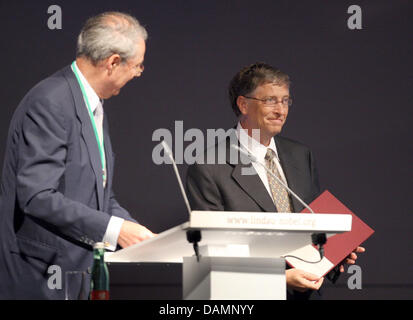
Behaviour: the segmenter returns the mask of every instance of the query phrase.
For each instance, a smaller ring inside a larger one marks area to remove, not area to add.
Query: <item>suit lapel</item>
[[[242,174],[242,168],[246,168],[250,167],[240,164],[239,164],[235,166],[233,171],[232,176],[246,193],[261,207],[263,211],[270,212],[276,212],[276,208],[269,194],[264,185],[257,174],[249,175]]]
[[[104,194],[103,185],[102,166],[98,146],[88,111],[86,106],[84,100],[80,87],[74,74],[70,66],[64,69],[64,74],[70,86],[73,96],[76,108],[76,112],[79,119],[81,123],[81,133],[87,147],[92,167],[95,174],[96,178],[98,201],[98,207],[101,211],[103,208],[103,196]]]
[[[232,174],[233,178],[246,193],[260,206],[263,211],[270,212],[275,212],[276,208],[267,190],[262,182],[260,178],[253,168],[251,163],[247,159],[246,157],[238,153],[238,157],[239,161],[235,164],[230,162],[230,156],[231,152],[230,141],[236,141],[228,137],[226,141],[226,150],[227,162],[234,167]],[[243,173],[243,169],[247,169],[249,171],[254,170],[255,174],[249,175]]]
[[[104,145],[105,149],[106,166],[107,174],[107,181],[105,191],[104,204],[104,210],[108,207],[111,188],[112,187],[113,171],[114,164],[113,161],[113,154],[110,140],[109,135],[109,131],[107,118],[105,113],[103,124]]]

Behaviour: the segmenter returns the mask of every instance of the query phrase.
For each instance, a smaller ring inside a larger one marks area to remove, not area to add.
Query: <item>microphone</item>
[[[312,213],[314,214],[313,210],[297,195],[280,179],[264,164],[256,158],[256,157],[245,150],[242,149],[238,146],[234,144],[230,146],[235,149],[244,155],[248,157],[251,161],[260,165],[280,184],[292,195],[305,207]]]
[[[320,261],[323,259],[324,255],[324,250],[323,245],[327,242],[327,238],[325,233],[313,233],[311,237],[312,237],[312,241],[314,245],[318,245],[318,249],[320,256]]]
[[[171,160],[178,182],[185,204],[189,215],[190,217],[191,209],[184,187],[181,178],[179,174],[178,169],[171,150],[167,143],[166,143],[164,139],[161,143],[161,144],[165,152]],[[188,242],[192,243],[195,253],[198,263],[200,258],[199,251],[198,242],[200,242],[202,238],[200,230],[187,230],[186,234]]]
[[[191,213],[191,209],[185,190],[182,181],[180,177],[176,163],[173,157],[173,154],[170,148],[167,143],[163,140],[161,143],[162,146],[165,152],[171,160],[178,182],[181,192],[183,196],[184,200],[188,213],[189,214]]]
[[[232,144],[231,147],[241,153],[247,157],[253,162],[263,167],[266,171],[268,173],[293,196],[306,208],[314,215],[314,211],[296,194],[279,178],[263,163],[257,159],[258,158],[245,150],[239,147],[238,145]],[[324,258],[324,250],[323,245],[327,242],[327,238],[325,233],[313,233],[311,237],[314,245],[318,246],[318,250],[320,255],[320,261]],[[308,262],[311,263],[315,263],[320,262],[318,261],[316,262]],[[298,259],[302,260],[301,258]],[[295,256],[290,256],[293,257]]]

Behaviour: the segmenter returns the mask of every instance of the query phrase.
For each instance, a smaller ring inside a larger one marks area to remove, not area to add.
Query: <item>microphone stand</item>
[[[174,170],[177,178],[180,189],[184,199],[185,203],[189,215],[190,217],[191,212],[191,208],[188,199],[186,195],[185,190],[180,177],[178,169],[171,150],[166,142],[163,140],[161,143],[165,151],[171,160],[173,165]],[[188,242],[192,243],[198,263],[200,258],[198,242],[200,242],[202,238],[200,230],[187,230],[186,234]]]

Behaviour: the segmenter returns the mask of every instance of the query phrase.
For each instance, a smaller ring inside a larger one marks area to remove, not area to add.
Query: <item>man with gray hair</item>
[[[152,232],[138,223],[116,201],[112,188],[114,161],[106,117],[103,111],[103,101],[117,94],[128,81],[142,75],[147,32],[133,16],[117,12],[107,12],[91,18],[85,24],[78,38],[77,57],[73,63],[36,85],[22,100],[15,112],[10,125],[1,184],[0,203],[0,299],[62,299],[65,286],[63,279],[66,271],[86,271],[93,263],[93,243],[104,242],[108,250],[115,250],[117,246],[126,247],[155,236]],[[57,266],[61,272],[50,283],[50,266]]]

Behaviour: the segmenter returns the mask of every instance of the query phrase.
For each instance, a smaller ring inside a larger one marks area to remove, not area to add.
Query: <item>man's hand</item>
[[[145,227],[139,224],[129,221],[125,220],[122,225],[118,239],[118,244],[123,248],[125,248],[132,245],[153,237],[156,236],[152,232]]]
[[[313,274],[294,268],[286,270],[286,278],[287,286],[290,288],[300,292],[304,292],[310,289],[313,290],[318,290],[321,286],[323,282],[324,278],[320,278]]]
[[[365,252],[365,248],[363,247],[358,247],[349,255],[348,255],[344,261],[340,266],[339,270],[340,272],[344,272],[344,263],[347,264],[351,264],[349,265],[355,264],[355,263],[357,259],[358,258],[357,253],[361,253]]]

